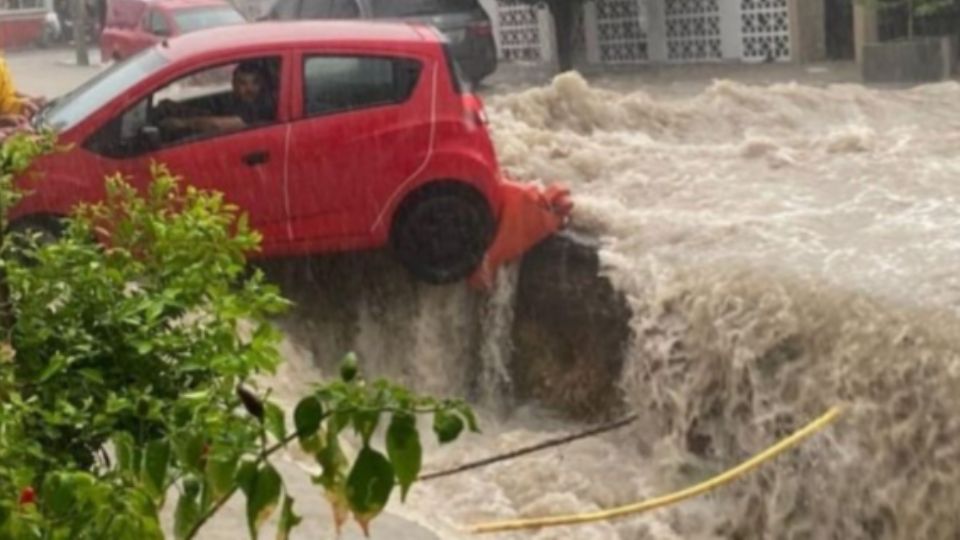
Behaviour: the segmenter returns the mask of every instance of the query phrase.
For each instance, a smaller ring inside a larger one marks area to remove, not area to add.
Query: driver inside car
[[[253,125],[268,123],[275,120],[276,102],[271,84],[272,79],[261,62],[246,62],[238,65],[232,75],[232,93],[206,110],[165,100],[158,105],[157,112],[163,118],[158,124],[164,134],[181,133],[199,134],[238,131]]]

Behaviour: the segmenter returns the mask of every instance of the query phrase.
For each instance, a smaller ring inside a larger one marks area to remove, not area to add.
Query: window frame
[[[273,128],[290,122],[288,102],[291,55],[289,51],[279,50],[269,54],[246,54],[242,56],[216,60],[197,68],[177,71],[146,91],[119,112],[112,115],[95,128],[84,138],[82,146],[96,155],[107,158],[120,160],[137,159],[154,153],[166,151],[183,146],[219,138],[251,133],[263,129]],[[138,107],[144,100],[148,100],[148,116],[155,106],[154,97],[158,92],[183,79],[203,72],[241,63],[248,60],[276,59],[279,63],[277,78],[276,113],[274,122],[252,125],[242,129],[217,133],[201,134],[162,144],[156,148],[136,152],[106,153],[92,148],[93,140],[116,121],[122,122],[122,118]]]
[[[421,85],[429,63],[423,58],[408,54],[386,54],[371,52],[345,51],[331,51],[317,52],[301,51],[298,73],[300,79],[299,90],[301,95],[293,97],[298,108],[295,121],[306,120],[311,120],[389,107],[397,107],[405,105],[412,101],[418,89]],[[318,113],[309,113],[307,105],[308,88],[307,67],[307,62],[315,58],[352,58],[386,60],[393,64],[395,70],[397,61],[415,62],[419,69],[416,82],[407,96],[403,100],[384,101],[353,107]]]

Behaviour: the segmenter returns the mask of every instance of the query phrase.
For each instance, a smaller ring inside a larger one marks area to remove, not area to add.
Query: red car
[[[14,226],[55,231],[59,220],[79,201],[99,201],[104,195],[104,177],[120,172],[142,188],[149,180],[151,162],[164,163],[198,187],[222,191],[228,200],[248,212],[251,222],[263,235],[262,255],[305,254],[388,246],[418,278],[435,284],[453,281],[512,257],[557,229],[569,207],[564,200],[560,210],[541,192],[506,181],[501,176],[480,99],[464,90],[445,42],[434,28],[410,23],[310,22],[257,24],[254,40],[249,26],[219,28],[172,39],[117,64],[41,111],[36,121],[60,132],[61,142],[74,145],[71,151],[43,157],[33,168],[45,176],[12,214]],[[504,212],[525,212],[504,220]],[[486,251],[493,240],[497,253]]]
[[[242,14],[226,0],[110,0],[100,41],[101,59],[106,62],[124,59],[165,39],[199,30],[221,26],[246,23]]]

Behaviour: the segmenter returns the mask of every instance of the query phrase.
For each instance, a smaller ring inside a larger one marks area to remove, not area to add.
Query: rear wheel
[[[494,228],[494,218],[487,200],[473,188],[462,184],[444,183],[430,185],[415,191],[403,203],[397,213],[391,231],[391,246],[398,260],[417,278],[430,284],[445,284],[461,280],[473,273],[480,264],[493,236]]]

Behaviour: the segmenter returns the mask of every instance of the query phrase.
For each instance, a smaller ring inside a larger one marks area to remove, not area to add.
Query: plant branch
[[[638,415],[634,414],[614,422],[602,425],[583,432],[545,441],[534,445],[462,465],[449,469],[421,475],[418,480],[422,482],[456,474],[508,460],[539,451],[569,443],[574,441],[610,431],[629,425],[637,419]]]
[[[214,506],[203,516],[196,522],[185,537],[185,540],[192,540],[204,524],[209,521],[236,492],[239,488],[239,485],[234,485],[224,496],[220,498]],[[299,433],[293,433],[272,446],[261,451],[255,462],[256,465],[266,462],[272,455],[284,447],[284,446],[298,437]]]
[[[185,540],[192,540],[203,526],[209,521],[238,490],[239,486],[235,485],[203,516],[193,526],[185,537]],[[332,410],[321,416],[323,421],[334,414],[370,410],[376,410],[383,413],[398,412],[421,414],[427,414],[437,412],[441,407],[426,409],[417,409],[410,411],[392,407],[388,408],[374,408],[350,407],[352,408]],[[302,435],[298,432],[294,432],[269,447],[264,446],[254,463],[258,466],[267,461],[271,456]]]

